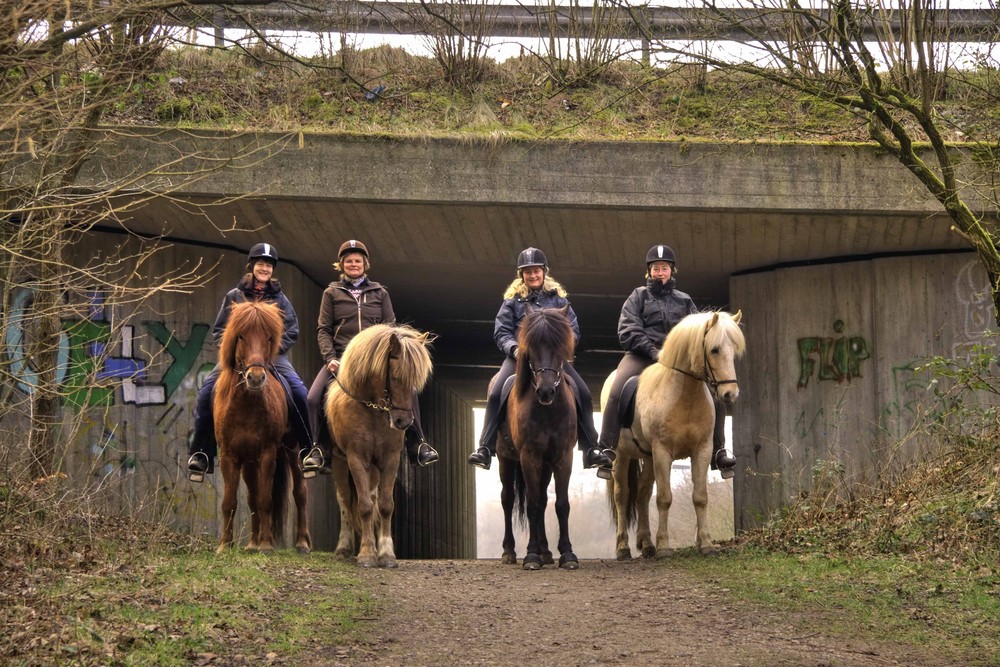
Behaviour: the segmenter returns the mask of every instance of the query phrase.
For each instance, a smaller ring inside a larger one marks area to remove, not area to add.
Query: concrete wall
[[[737,531],[759,525],[759,520],[812,486],[814,469],[833,461],[845,480],[854,485],[872,479],[880,467],[912,456],[930,443],[923,437],[906,437],[923,416],[941,407],[933,393],[927,390],[930,374],[915,367],[932,355],[961,357],[994,323],[987,280],[971,253],[880,259],[774,270],[731,279],[731,308],[743,310],[748,353],[738,369],[742,396],[734,410],[734,445],[739,463],[735,486]]]

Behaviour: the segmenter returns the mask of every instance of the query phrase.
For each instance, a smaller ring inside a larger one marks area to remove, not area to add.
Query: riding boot
[[[194,412],[194,428],[188,439],[188,448],[189,458],[187,463],[189,480],[198,483],[204,482],[205,475],[214,474],[214,460],[218,451],[214,430],[214,418],[212,406],[214,387],[218,374],[213,372],[206,379],[197,397]]]
[[[406,430],[404,442],[410,464],[425,467],[434,463],[439,460],[439,454],[425,439],[419,426],[415,422]]]
[[[588,469],[598,467],[597,476],[608,480],[611,475],[611,470],[615,454],[613,448],[600,446],[599,437],[593,422],[592,412],[587,412],[587,407],[582,405],[579,396],[577,396],[577,413],[578,417],[577,424],[579,445],[583,453],[583,468]]]
[[[713,448],[710,465],[711,469],[718,470],[723,479],[732,479],[735,475],[735,468],[737,461],[725,448],[724,424],[725,422],[725,407],[717,403],[716,405],[717,415],[715,427],[713,434]]]
[[[487,403],[486,412],[484,416],[484,424],[478,448],[468,457],[468,463],[485,470],[490,470],[492,459],[495,454],[496,439],[499,432],[501,417],[498,396],[494,407],[492,398]]]

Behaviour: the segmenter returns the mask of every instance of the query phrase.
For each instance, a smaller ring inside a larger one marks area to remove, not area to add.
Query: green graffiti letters
[[[836,338],[816,336],[799,338],[797,342],[800,366],[800,372],[797,385],[800,389],[807,387],[815,372],[818,381],[828,381],[841,382],[861,377],[861,362],[870,358],[871,354],[868,342],[862,336],[840,336]],[[843,333],[844,327],[843,321],[838,319],[832,326],[837,334]]]

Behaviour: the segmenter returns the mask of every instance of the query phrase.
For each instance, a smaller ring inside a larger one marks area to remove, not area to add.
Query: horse
[[[297,511],[295,547],[299,553],[308,553],[312,546],[306,511],[308,492],[298,462],[298,447],[293,430],[289,428],[286,396],[279,379],[267,370],[269,364],[278,354],[283,328],[281,311],[276,304],[246,302],[233,305],[219,347],[219,375],[214,392],[213,411],[224,490],[222,503],[223,527],[217,554],[233,543],[233,525],[241,474],[247,488],[247,498],[251,516],[251,536],[246,549],[269,553],[273,551],[275,541],[283,534],[289,478]]]
[[[324,410],[335,446],[332,467],[340,510],[340,531],[335,555],[345,559],[354,556],[356,531],[360,533],[360,545],[356,563],[363,567],[397,567],[391,530],[394,507],[393,493],[406,430],[414,420],[412,409],[413,395],[424,387],[433,369],[428,348],[433,335],[405,325],[377,324],[362,330],[347,344],[337,373],[329,385]]]
[[[710,463],[715,416],[715,398],[731,405],[739,395],[734,362],[745,352],[745,339],[739,325],[741,315],[719,311],[688,315],[668,333],[656,363],[646,368],[638,378],[634,419],[630,428],[623,428],[607,489],[612,516],[616,523],[616,556],[618,560],[632,559],[628,538],[629,526],[636,525],[636,545],[644,558],[664,558],[672,555],[668,533],[668,516],[672,501],[670,478],[673,461],[690,457],[693,488],[692,498],[697,520],[696,547],[704,556],[715,553],[707,527],[707,476]],[[650,535],[649,506],[655,476],[657,491],[658,522],[655,549]],[[602,406],[606,403],[614,375],[613,371],[602,388]]]
[[[580,564],[572,549],[568,529],[569,505],[568,488],[572,468],[577,419],[574,393],[568,382],[564,382],[563,366],[573,360],[574,336],[567,314],[568,306],[559,309],[529,309],[519,326],[515,376],[509,397],[506,415],[497,444],[499,475],[502,483],[501,500],[505,522],[502,563],[517,564],[511,516],[516,506],[521,522],[527,516],[529,539],[522,565],[525,570],[535,570],[554,562],[547,541],[544,520],[549,482],[554,476],[556,493],[555,509],[559,527],[559,568],[575,570]]]

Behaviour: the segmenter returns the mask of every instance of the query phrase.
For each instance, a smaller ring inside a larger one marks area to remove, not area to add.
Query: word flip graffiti
[[[818,381],[828,381],[841,382],[862,377],[860,364],[871,356],[867,341],[861,336],[841,336],[836,338],[815,336],[797,339],[800,367],[798,382],[798,388],[806,388],[815,372]],[[844,327],[843,321],[838,319],[833,324],[834,331],[839,334],[843,333]]]

